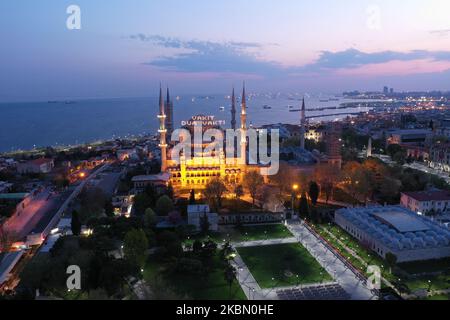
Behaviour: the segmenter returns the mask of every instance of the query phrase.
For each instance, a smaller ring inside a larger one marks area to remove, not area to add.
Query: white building
[[[397,258],[397,262],[405,262],[438,259],[450,257],[450,230],[426,217],[418,215],[411,211],[400,206],[388,206],[384,207],[350,208],[337,210],[335,214],[335,223],[355,238],[364,246],[377,253],[380,257],[385,258],[388,253],[394,254]]]
[[[50,173],[54,167],[54,163],[53,159],[39,158],[41,159],[30,160],[30,161],[18,163],[17,167],[17,171],[22,174],[31,173]]]
[[[401,194],[401,205],[406,208],[419,214],[424,214],[426,215],[432,212],[437,213],[435,214],[445,213],[450,210],[450,192],[442,190],[438,190],[434,191],[410,192],[405,192]]]
[[[197,230],[201,230],[201,220],[206,214],[209,224],[209,231],[218,231],[218,226],[219,218],[217,213],[211,213],[208,205],[202,204],[197,205],[189,205],[187,210],[188,218],[188,224],[195,226]]]

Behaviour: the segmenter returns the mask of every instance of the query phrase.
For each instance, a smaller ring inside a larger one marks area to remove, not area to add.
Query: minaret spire
[[[234,130],[236,130],[236,106],[235,93],[234,86],[232,90],[231,105],[231,128]]]
[[[165,107],[163,97],[161,84],[160,83],[159,105],[159,113],[158,118],[160,122],[160,126],[158,131],[160,136],[160,142],[159,146],[161,150],[161,172],[165,172],[167,168],[167,149],[166,136],[167,132],[166,125],[166,120]]]
[[[306,126],[306,112],[305,101],[304,96],[302,102],[301,114],[301,118],[300,125],[301,123],[300,141],[300,145],[301,149],[305,149],[305,144]]]
[[[246,165],[247,161],[247,147],[246,149],[247,143],[247,138],[246,140],[247,132],[247,126],[246,121],[247,115],[246,96],[245,85],[245,81],[243,84],[242,98],[241,105],[241,143],[240,141],[241,147],[241,154],[242,164]]]
[[[173,104],[170,98],[169,88],[167,88],[166,100],[165,105],[165,113],[167,117],[166,125],[169,138],[169,140],[171,136],[174,129],[173,126]]]

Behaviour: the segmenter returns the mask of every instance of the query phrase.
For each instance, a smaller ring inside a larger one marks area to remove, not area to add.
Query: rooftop
[[[337,210],[334,216],[345,219],[349,223],[360,230],[393,250],[414,250],[418,249],[450,247],[450,230],[442,226],[428,218],[417,214],[409,210],[399,206],[392,206],[376,207],[349,208]]]
[[[450,200],[450,193],[449,191],[441,190],[437,190],[435,191],[430,191],[408,192],[404,192],[403,194],[409,197],[421,202],[428,201],[446,201]]]
[[[167,181],[169,180],[171,175],[168,173],[165,172],[163,173],[152,175],[144,175],[136,176],[132,178],[132,182],[136,182],[153,181]]]
[[[415,217],[407,214],[403,212],[395,211],[388,211],[384,212],[378,212],[372,214],[381,222],[394,228],[399,232],[403,233],[429,230],[430,228],[425,224]]]
[[[3,200],[21,200],[28,196],[30,194],[28,193],[2,193],[4,194],[0,194],[0,199]]]

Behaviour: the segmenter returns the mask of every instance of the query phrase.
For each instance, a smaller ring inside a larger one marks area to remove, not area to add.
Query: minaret
[[[302,106],[301,111],[301,124],[300,141],[300,145],[301,149],[305,149],[305,143],[306,125],[306,116],[305,99],[303,98]]]
[[[373,157],[372,156],[372,137],[369,137],[368,145],[367,150],[367,158]]]
[[[234,87],[233,87],[231,100],[231,128],[234,130],[236,130],[236,113],[235,94]]]
[[[167,94],[165,106],[165,113],[167,117],[166,125],[167,131],[169,138],[169,140],[174,130],[173,125],[173,104],[171,100],[170,99],[169,88],[167,88]]]
[[[167,168],[167,149],[166,136],[167,132],[166,125],[166,120],[165,107],[163,99],[162,90],[161,86],[160,85],[159,104],[159,113],[158,118],[160,122],[160,127],[158,131],[160,136],[160,142],[159,146],[161,150],[161,172],[165,172]]]
[[[242,164],[246,165],[247,163],[247,155],[246,151],[247,141],[246,137],[247,135],[247,127],[246,120],[247,116],[246,107],[246,96],[245,87],[245,83],[244,81],[243,87],[241,109],[241,143],[240,141],[241,146],[241,150]]]

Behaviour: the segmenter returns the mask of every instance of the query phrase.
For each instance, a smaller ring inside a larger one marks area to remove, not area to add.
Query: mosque
[[[168,140],[174,130],[173,123],[173,104],[170,99],[169,91],[167,89],[167,97],[165,102],[160,87],[159,108],[159,112],[158,116],[159,122],[159,147],[161,151],[161,173],[170,174],[169,181],[175,190],[180,190],[203,189],[211,178],[218,177],[223,179],[225,183],[234,184],[238,184],[242,182],[244,173],[250,170],[255,170],[264,166],[249,164],[247,147],[248,143],[246,135],[248,129],[247,124],[247,101],[245,83],[242,92],[240,116],[240,128],[242,138],[237,141],[238,148],[240,148],[240,158],[235,154],[234,158],[229,158],[225,159],[225,146],[218,156],[194,151],[197,150],[204,150],[209,143],[203,143],[199,146],[192,143],[192,156],[188,159],[182,154],[179,161],[170,158],[171,150],[175,144]],[[224,130],[218,122],[212,121],[208,116],[198,115],[191,118],[193,120],[185,122],[184,128],[192,132],[194,131],[192,123],[196,121],[202,121],[203,129],[213,128]],[[237,130],[236,112],[236,100],[234,88],[231,97],[231,129]],[[303,101],[301,116],[301,142],[300,149],[304,150],[306,129],[305,106]]]

